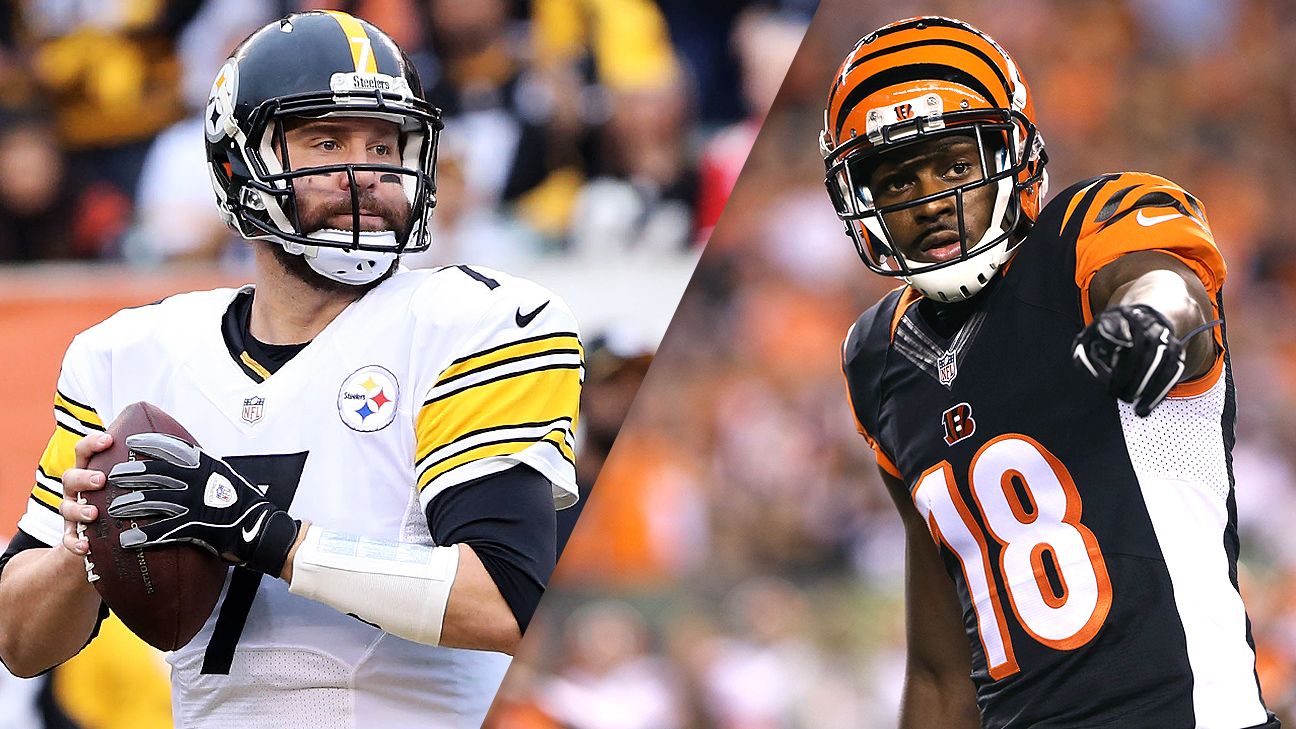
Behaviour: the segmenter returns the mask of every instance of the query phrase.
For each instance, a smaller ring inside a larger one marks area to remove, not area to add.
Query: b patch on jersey
[[[975,421],[972,416],[970,403],[962,402],[942,412],[942,425],[944,432],[944,438],[947,445],[952,446],[959,441],[972,435],[975,431]]]
[[[354,430],[362,432],[372,432],[380,430],[388,425],[395,419],[399,389],[397,378],[387,369],[377,365],[370,365],[358,369],[344,380],[339,391],[337,402],[339,414],[344,424]]]

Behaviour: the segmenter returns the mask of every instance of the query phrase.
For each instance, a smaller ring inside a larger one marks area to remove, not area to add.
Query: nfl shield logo
[[[957,375],[956,350],[949,350],[941,354],[937,361],[938,379],[943,386],[949,387]]]
[[[250,424],[254,424],[262,418],[265,401],[263,397],[252,397],[244,400],[241,414],[242,420]]]

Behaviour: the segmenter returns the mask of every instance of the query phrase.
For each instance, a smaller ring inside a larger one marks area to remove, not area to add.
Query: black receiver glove
[[[278,577],[298,534],[299,524],[285,511],[279,509],[229,465],[178,439],[158,432],[128,436],[126,443],[131,452],[152,460],[134,460],[116,465],[107,476],[110,484],[135,491],[117,497],[109,504],[108,514],[114,518],[163,517],[156,522],[124,531],[120,537],[122,547],[147,547],[182,541],[198,544],[232,563]]]
[[[1093,376],[1111,395],[1134,405],[1136,416],[1146,417],[1166,396],[1182,375],[1185,368],[1184,341],[1217,322],[1195,330],[1181,341],[1174,336],[1171,323],[1158,311],[1145,304],[1111,307],[1097,315],[1092,322],[1077,335],[1073,342],[1073,361],[1078,368]]]

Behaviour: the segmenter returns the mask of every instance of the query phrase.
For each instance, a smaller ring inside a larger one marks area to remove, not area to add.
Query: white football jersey
[[[575,322],[564,303],[539,285],[490,270],[453,265],[439,270],[402,271],[351,305],[272,376],[245,352],[233,353],[221,335],[222,317],[238,292],[232,289],[187,293],[119,313],[76,337],[66,353],[55,399],[56,430],[38,468],[36,487],[18,527],[50,545],[59,544],[63,523],[57,512],[63,470],[74,465],[73,444],[138,400],[155,404],[178,420],[206,450],[225,459],[292,515],[337,532],[432,545],[424,511],[432,497],[449,486],[525,463],[549,479],[558,509],[576,502],[573,444],[583,364]],[[390,635],[322,604],[291,594],[283,581],[235,568],[216,609],[194,641],[169,656],[177,727],[348,729],[378,727],[479,727],[511,659],[503,654],[425,646]]]

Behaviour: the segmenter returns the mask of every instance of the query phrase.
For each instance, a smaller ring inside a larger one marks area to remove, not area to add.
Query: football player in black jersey
[[[844,60],[830,90],[821,140],[829,195],[867,267],[904,283],[857,319],[843,346],[843,367],[852,408],[906,526],[908,657],[901,727],[1203,727],[1227,729],[1279,726],[1261,698],[1249,625],[1237,585],[1238,542],[1231,456],[1236,410],[1223,317],[1224,266],[1200,202],[1173,182],[1145,173],[1109,174],[1078,182],[1044,205],[1047,159],[1026,80],[1009,55],[988,36],[957,20],[925,16],[891,24],[862,38]]]

